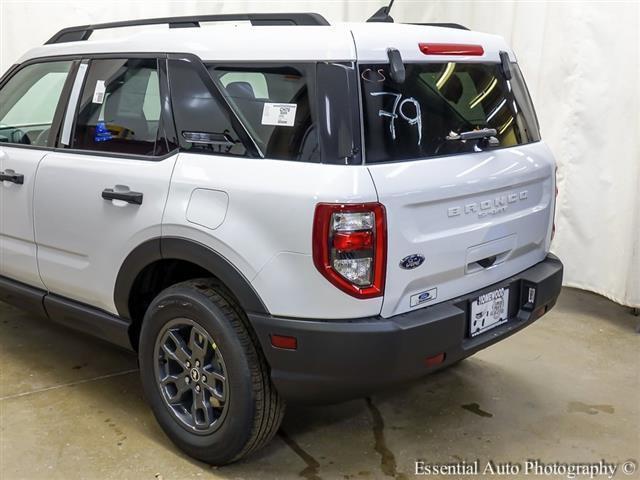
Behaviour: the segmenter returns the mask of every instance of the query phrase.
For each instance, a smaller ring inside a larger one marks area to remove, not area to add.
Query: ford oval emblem
[[[402,259],[399,264],[401,268],[406,269],[413,269],[419,267],[425,261],[425,257],[420,254],[412,254]]]

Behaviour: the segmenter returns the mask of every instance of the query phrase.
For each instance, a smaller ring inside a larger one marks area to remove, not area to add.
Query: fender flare
[[[189,239],[177,237],[163,237],[148,240],[136,247],[125,259],[118,273],[114,290],[114,302],[119,315],[124,318],[130,319],[129,304],[129,298],[131,290],[138,275],[149,265],[160,260],[184,260],[200,266],[213,274],[228,288],[238,301],[241,307],[248,313],[269,314],[268,310],[247,278],[228,260],[217,252],[205,245]]]

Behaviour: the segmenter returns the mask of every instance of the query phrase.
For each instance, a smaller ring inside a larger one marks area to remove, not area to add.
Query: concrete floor
[[[413,476],[416,459],[445,463],[475,460],[518,463],[537,458],[545,462],[583,462],[640,460],[640,336],[633,331],[638,320],[626,309],[593,294],[565,288],[556,309],[528,329],[446,371],[424,378],[396,391],[329,407],[289,408],[281,432],[267,448],[243,462],[217,469],[189,459],[169,443],[143,401],[134,357],[89,338],[33,318],[6,305],[0,303],[0,479],[46,479],[96,478],[165,480],[183,478],[283,478],[330,479],[407,478]]]

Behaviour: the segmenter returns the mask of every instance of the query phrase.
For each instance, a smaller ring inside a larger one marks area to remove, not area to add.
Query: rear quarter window
[[[228,103],[242,122],[260,150],[263,157],[269,159],[289,160],[309,162],[319,162],[321,158],[316,123],[314,92],[315,65],[311,64],[257,64],[253,65],[207,65],[209,72]]]

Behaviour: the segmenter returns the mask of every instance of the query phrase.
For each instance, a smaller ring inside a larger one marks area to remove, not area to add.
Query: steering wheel
[[[10,135],[11,141],[11,143],[28,144],[32,143],[31,142],[25,132],[19,129],[15,129]]]
[[[42,146],[46,146],[46,145],[48,138],[49,133],[51,129],[50,128],[46,128],[38,135],[36,139],[33,143],[35,145]]]

